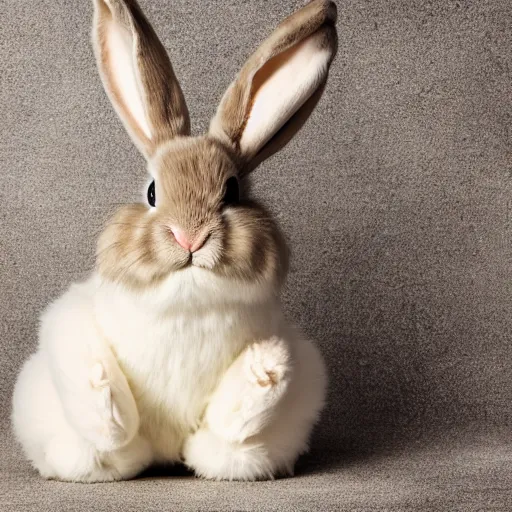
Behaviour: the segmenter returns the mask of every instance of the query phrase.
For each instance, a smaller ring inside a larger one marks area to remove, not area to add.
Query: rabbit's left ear
[[[210,125],[210,135],[229,146],[242,161],[242,170],[247,172],[286,144],[302,126],[313,110],[322,93],[331,63],[337,50],[337,37],[334,25],[336,20],[336,5],[329,0],[314,0],[282,22],[274,32],[248,60],[233,83],[228,88]]]
[[[160,144],[178,135],[190,135],[190,130],[188,110],[179,84],[174,73],[166,51],[135,0],[94,0],[95,8],[93,26],[93,43],[99,71],[106,91],[115,109],[137,147],[148,159]]]

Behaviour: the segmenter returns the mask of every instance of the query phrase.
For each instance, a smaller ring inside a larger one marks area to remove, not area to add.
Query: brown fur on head
[[[274,288],[282,282],[287,269],[287,251],[278,227],[264,209],[253,202],[237,198],[237,182],[263,160],[285,145],[304,123],[322,94],[330,64],[336,52],[335,7],[331,1],[315,0],[285,20],[249,59],[224,96],[206,137],[190,137],[187,107],[166,52],[135,0],[95,0],[93,41],[100,74],[109,97],[135,143],[147,159],[151,179],[149,204],[126,205],[117,212],[99,239],[97,258],[99,272],[108,279],[140,287],[161,281],[174,272],[191,266],[205,268],[217,275],[240,282],[263,283]]]
[[[242,200],[234,205],[224,204],[223,199],[227,179],[236,176],[237,168],[227,153],[217,141],[207,138],[186,138],[173,141],[162,147],[150,163],[150,170],[155,179],[156,205],[154,209],[142,204],[128,205],[120,208],[100,237],[98,247],[98,264],[101,274],[113,280],[120,280],[133,286],[146,285],[163,279],[171,272],[193,265],[209,269],[220,275],[245,281],[254,279],[278,283],[283,279],[287,264],[287,256],[283,240],[277,227],[265,210],[254,203]],[[202,248],[192,254],[177,244],[169,227],[179,225],[194,238],[206,231],[208,238]]]

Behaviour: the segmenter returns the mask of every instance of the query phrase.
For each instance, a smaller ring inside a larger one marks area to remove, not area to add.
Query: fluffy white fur
[[[86,482],[131,478],[153,462],[173,462],[182,460],[199,475],[207,478],[252,480],[292,472],[296,457],[307,449],[308,436],[323,404],[326,382],[323,362],[316,348],[286,324],[273,293],[262,286],[245,287],[217,277],[207,270],[192,266],[171,276],[162,285],[150,292],[135,292],[102,280],[97,274],[84,283],[74,285],[47,309],[42,318],[39,349],[26,363],[19,376],[13,399],[13,421],[15,432],[28,457],[44,477]]]
[[[210,250],[194,252],[193,265],[170,275],[164,282],[148,291],[133,291],[93,275],[88,281],[74,285],[42,315],[38,351],[25,363],[15,387],[12,418],[15,432],[29,459],[44,477],[85,482],[117,480],[133,477],[153,462],[183,462],[205,478],[253,480],[292,472],[297,457],[307,449],[308,438],[324,402],[326,380],[323,362],[317,349],[286,323],[275,295],[275,285],[267,281],[242,284],[219,277],[210,270],[221,248],[210,245]],[[315,34],[303,41],[259,88],[241,142],[242,153],[255,153],[293,114],[324,80],[333,51],[322,48],[321,35]],[[97,57],[108,94],[136,144],[146,154],[151,131],[138,72],[134,60],[136,33],[130,35],[104,9],[109,4],[97,0],[94,25],[96,37],[102,22],[108,23],[106,53],[96,44]]]

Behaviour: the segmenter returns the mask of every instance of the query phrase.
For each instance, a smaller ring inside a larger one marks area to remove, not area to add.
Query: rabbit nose
[[[206,232],[199,233],[199,235],[195,237],[192,237],[180,228],[175,226],[171,226],[170,229],[177,243],[184,249],[192,253],[200,249],[204,244],[206,240],[207,236]]]
[[[192,245],[187,234],[182,230],[179,228],[173,226],[172,225],[170,229],[175,239],[180,246],[186,250],[189,251]]]

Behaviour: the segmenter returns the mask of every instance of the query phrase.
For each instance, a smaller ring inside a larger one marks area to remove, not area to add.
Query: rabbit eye
[[[239,186],[237,178],[233,176],[226,181],[225,186],[225,190],[223,199],[223,203],[226,205],[236,204],[239,200]]]
[[[153,180],[149,186],[148,189],[147,194],[147,198],[148,202],[151,207],[155,207],[156,200],[155,189],[155,181]]]

